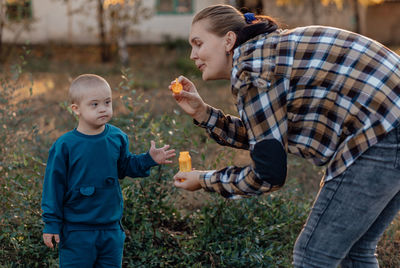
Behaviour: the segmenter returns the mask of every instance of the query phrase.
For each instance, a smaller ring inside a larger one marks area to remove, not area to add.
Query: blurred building
[[[400,45],[400,0],[386,0],[384,3],[367,7],[364,7],[363,15],[361,18],[361,33],[362,33],[385,44],[390,45]]]
[[[247,8],[253,12],[266,14],[277,18],[283,28],[289,28],[308,25],[327,25],[342,28],[360,33],[377,40],[387,45],[400,44],[400,0],[386,0],[380,4],[368,6],[359,5],[357,0],[343,0],[343,5],[340,9],[332,2],[328,5],[321,5],[322,0],[293,0],[291,5],[277,5],[277,0],[141,0],[144,7],[151,11],[151,15],[135,24],[126,35],[126,43],[155,43],[162,42],[168,39],[187,39],[190,29],[191,21],[195,13],[212,4],[224,3]],[[0,0],[0,42],[17,43],[29,42],[35,44],[52,42],[76,44],[98,44],[100,34],[98,16],[98,6],[101,2],[106,8],[120,2],[131,3],[139,0]],[[105,29],[109,34],[112,22],[104,25]]]
[[[48,43],[48,42],[82,44],[97,44],[99,40],[98,5],[100,1],[104,4],[104,9],[120,2],[132,3],[137,0],[0,0],[0,15],[5,18],[2,33],[0,28],[0,41],[12,43],[24,43],[28,41],[33,44]],[[143,7],[150,11],[150,16],[137,24],[131,32],[127,34],[127,43],[155,43],[165,41],[166,38],[170,39],[187,38],[189,33],[192,19],[195,13],[210,5],[230,2],[222,0],[141,0]],[[104,27],[111,27],[110,23]]]
[[[314,25],[324,25],[342,28],[360,33],[387,45],[400,45],[400,0],[385,0],[381,3],[367,6],[360,4],[361,1],[355,0],[342,0],[343,6],[339,7],[335,5],[332,0],[329,5],[323,5],[321,0],[292,0],[290,5],[277,5],[277,0],[237,0],[238,7],[245,6],[252,11],[269,15],[277,19],[281,24],[282,28],[291,28],[299,26]]]

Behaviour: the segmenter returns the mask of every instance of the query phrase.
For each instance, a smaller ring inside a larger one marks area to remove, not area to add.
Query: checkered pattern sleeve
[[[310,26],[281,31],[255,37],[235,49],[231,77],[232,92],[236,99],[240,125],[231,124],[226,128],[228,120],[218,111],[210,108],[210,119],[206,124],[210,133],[221,139],[219,143],[232,144],[233,139],[229,140],[224,136],[235,137],[240,129],[240,137],[247,137],[246,146],[237,148],[248,148],[252,154],[258,145],[272,140],[275,144],[279,143],[284,152],[292,153],[304,158],[317,165],[326,166],[324,181],[332,180],[346,170],[360,155],[380,141],[383,137],[400,123],[400,57],[376,41],[354,33],[336,28],[319,26]],[[220,193],[224,196],[232,198],[238,195],[252,195],[276,189],[263,180],[257,170],[254,158],[253,164],[244,168],[230,167],[205,174],[201,181],[203,188]],[[274,160],[271,156],[275,153],[264,150],[261,168]]]
[[[253,166],[242,167],[230,166],[217,171],[211,171],[201,176],[200,181],[202,186],[206,191],[217,192],[226,198],[235,199],[247,196],[258,195],[276,188],[272,187],[269,183],[261,180],[254,170]],[[243,125],[243,122],[238,118],[224,115],[221,111],[209,106],[208,109],[209,119],[205,122],[196,122],[194,123],[204,128],[215,141],[220,144],[238,148],[247,149],[248,147],[248,141],[246,129]]]
[[[248,149],[248,140],[246,130],[241,119],[234,116],[228,115],[223,114],[223,112],[210,106],[207,107],[208,120],[204,122],[199,122],[194,119],[194,123],[199,126],[205,128],[210,137],[215,140],[219,144],[224,146],[228,146],[241,149]]]
[[[400,122],[400,57],[396,54],[377,42],[358,34],[331,27],[311,26],[298,28],[283,32],[280,36],[276,46],[276,53],[277,57],[275,75],[290,79],[289,90],[287,97],[289,151],[309,160],[317,165],[326,165],[325,182],[333,179],[346,170],[362,154],[377,143]]]
[[[226,136],[233,136],[238,137],[238,131],[241,137],[246,137],[246,147],[241,147],[252,151],[257,143],[267,139],[277,140],[281,145],[283,152],[286,144],[287,121],[285,104],[287,81],[282,79],[272,82],[265,78],[261,78],[250,70],[255,66],[249,68],[248,64],[257,64],[257,62],[245,60],[233,68],[232,89],[237,97],[237,106],[240,117],[236,119],[240,124],[235,125],[231,128],[225,127],[231,119],[227,119],[220,111],[210,107],[208,111],[210,115],[208,121],[201,124],[219,144],[226,141]],[[209,172],[201,176],[201,186],[208,191],[217,192],[225,197],[234,199],[247,196],[258,195],[279,189],[282,185],[273,185],[263,179],[257,171],[254,162],[251,165],[243,167],[230,166],[217,171]],[[281,168],[286,170],[286,166]]]

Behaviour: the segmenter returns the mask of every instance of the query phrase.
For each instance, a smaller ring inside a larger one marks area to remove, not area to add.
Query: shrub
[[[400,215],[398,215],[396,219],[392,222],[388,229],[384,233],[378,245],[377,253],[379,258],[379,262],[381,267],[400,267],[400,253],[399,255],[400,249]]]
[[[49,254],[41,242],[41,224],[40,217],[41,183],[44,166],[40,154],[42,145],[46,146],[42,138],[38,136],[38,128],[32,122],[32,116],[30,102],[32,91],[32,84],[23,86],[22,81],[32,81],[27,74],[23,74],[23,68],[26,63],[25,57],[29,55],[29,50],[25,48],[25,53],[16,64],[12,65],[9,70],[4,70],[0,79],[1,86],[0,99],[0,140],[2,145],[0,149],[0,257],[0,264],[11,267],[34,267],[53,266],[51,259],[47,261]],[[30,91],[27,95],[25,90]]]
[[[183,193],[172,186],[172,177],[177,171],[177,165],[168,165],[151,169],[151,177],[135,179],[126,178],[121,184],[125,205],[124,217],[122,221],[127,234],[123,263],[123,267],[291,267],[291,258],[293,245],[309,211],[311,199],[299,193],[299,184],[291,177],[285,188],[278,192],[269,195],[239,200],[226,200],[215,194],[191,194],[202,200],[195,210],[178,203],[190,202],[190,199],[180,199]],[[46,153],[51,144],[46,133],[39,132],[38,127],[33,124],[29,97],[22,100],[17,98],[25,59],[21,57],[21,62],[15,65],[6,76],[4,71],[1,79],[0,112],[0,139],[2,143],[0,158],[0,267],[58,267],[57,252],[47,249],[42,241],[42,226],[40,205]],[[123,113],[115,117],[112,123],[124,130],[130,136],[131,152],[140,153],[148,150],[152,138],[158,145],[169,144],[178,151],[190,149],[195,167],[203,169],[213,168],[232,162],[232,151],[218,146],[208,138],[202,129],[193,127],[191,119],[177,111],[166,115],[154,116],[148,107],[148,102],[145,97],[134,90],[133,77],[129,70],[124,70],[122,74],[123,80],[113,92],[118,95],[123,106]],[[386,267],[394,267],[399,263],[395,256],[384,256],[385,249],[389,249],[392,255],[398,253],[398,223],[394,223],[385,235],[385,240],[381,244],[380,252]],[[293,162],[288,164],[293,167],[303,165]],[[70,125],[64,127],[67,131]]]
[[[215,266],[219,267],[270,266],[279,265],[289,267],[291,262],[291,252],[294,241],[305,219],[308,208],[304,203],[297,203],[289,199],[289,193],[261,198],[252,198],[239,201],[226,200],[218,196],[212,196],[210,202],[205,202],[201,209],[185,215],[174,206],[177,193],[171,186],[171,178],[178,168],[171,166],[164,166],[153,170],[151,177],[137,180],[125,180],[123,186],[125,208],[123,223],[128,234],[125,246],[124,265],[128,267],[142,266],[147,267],[166,267],[170,266],[185,267]],[[168,143],[179,151],[195,147],[196,151],[192,157],[195,163],[205,161],[204,156],[209,146],[216,146],[215,142],[207,143],[203,131],[192,126],[191,119],[181,115],[177,112],[173,115],[164,115],[153,120],[143,104],[147,102],[131,88],[133,84],[129,71],[123,74],[124,79],[117,89],[128,113],[115,119],[115,123],[126,131],[131,138],[133,146],[132,151],[142,152],[148,149],[150,139],[156,139],[160,144]],[[220,154],[214,162],[230,160],[228,154]]]

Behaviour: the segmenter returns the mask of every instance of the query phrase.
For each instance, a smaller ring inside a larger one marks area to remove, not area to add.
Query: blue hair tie
[[[246,22],[250,24],[251,23],[255,20],[256,20],[256,18],[254,14],[255,13],[246,13],[245,12],[244,17],[246,21]]]

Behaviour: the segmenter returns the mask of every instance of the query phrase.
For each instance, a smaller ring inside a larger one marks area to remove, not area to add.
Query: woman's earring
[[[228,50],[226,53],[226,56],[230,56],[230,52]]]

